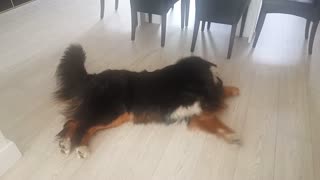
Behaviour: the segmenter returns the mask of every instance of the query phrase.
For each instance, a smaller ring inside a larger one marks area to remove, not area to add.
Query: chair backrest
[[[320,17],[320,0],[314,0],[315,12],[314,13],[315,19],[318,19],[319,21]]]
[[[235,21],[241,17],[234,17],[241,15],[244,11],[244,7],[249,4],[250,0],[196,0],[196,16],[201,19],[205,20],[205,18],[212,19],[218,18],[218,21],[222,21],[220,22],[223,23],[225,22],[221,22],[226,20],[230,21],[234,20]],[[228,16],[233,16],[230,18],[226,16]]]
[[[179,0],[130,0],[131,8],[133,8],[137,10],[138,11],[152,13],[157,14],[161,15],[159,14],[165,13],[162,11],[169,10],[169,7],[173,7],[171,6],[175,5],[173,4]]]
[[[237,0],[196,0],[196,8],[200,10],[209,10],[217,7],[221,7],[222,8],[221,11],[222,11],[227,8],[235,7],[235,2],[239,1]]]
[[[314,0],[314,6],[319,9],[320,9],[320,0]]]

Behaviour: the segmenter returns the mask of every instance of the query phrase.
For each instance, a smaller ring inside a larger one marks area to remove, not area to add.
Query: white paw
[[[68,155],[70,153],[71,149],[71,139],[69,138],[62,138],[62,140],[61,138],[59,142],[60,152],[61,152]]]
[[[84,158],[88,157],[89,153],[89,151],[88,146],[80,146],[76,148],[76,151],[78,158],[84,159]]]
[[[241,145],[242,143],[241,139],[239,134],[235,133],[233,133],[225,135],[227,141],[231,144],[236,144]]]

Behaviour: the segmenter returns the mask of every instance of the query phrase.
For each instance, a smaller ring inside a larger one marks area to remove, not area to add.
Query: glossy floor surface
[[[296,17],[283,15],[268,15],[256,49],[253,51],[245,38],[237,38],[231,60],[226,60],[226,56],[230,30],[228,26],[212,24],[210,31],[200,32],[194,54],[205,58],[218,65],[221,77],[226,84],[237,86],[241,91],[241,96],[228,100],[229,108],[221,117],[225,123],[234,128],[241,136],[243,143],[241,147],[227,144],[217,137],[200,132],[187,130],[183,123],[170,126],[158,125],[135,125],[131,124],[99,133],[90,144],[91,155],[86,159],[78,159],[74,153],[68,156],[60,153],[54,136],[62,127],[64,119],[59,113],[59,107],[52,101],[52,93],[55,88],[54,72],[64,49],[71,43],[81,43],[87,52],[86,66],[89,72],[98,72],[107,69],[154,70],[176,62],[179,58],[191,55],[190,50],[193,28],[193,7],[190,13],[190,26],[184,30],[180,30],[180,9],[178,4],[168,15],[166,43],[164,48],[160,47],[160,25],[144,23],[137,28],[136,42],[130,42],[130,13],[128,0],[120,0],[119,10],[115,13],[113,0],[106,0],[106,13],[103,20],[99,20],[99,1],[77,0],[39,0],[0,15],[0,129],[7,138],[15,142],[24,156],[1,179],[7,180],[88,179],[103,180],[134,179],[164,179],[185,180],[189,179],[250,180],[320,180],[320,122],[318,116],[320,89],[319,73],[320,63],[320,31],[316,38],[313,56],[307,56],[307,43],[304,39],[304,30],[305,20]]]

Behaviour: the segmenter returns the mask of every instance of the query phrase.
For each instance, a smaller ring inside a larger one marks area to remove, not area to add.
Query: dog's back
[[[216,108],[220,105],[222,94],[222,82],[219,80],[215,82],[210,68],[215,65],[198,57],[189,57],[181,60],[175,64],[153,72],[148,72],[138,73],[131,83],[130,91],[132,91],[132,102],[133,111],[139,113],[148,111],[161,113],[163,116],[167,117],[181,106],[186,107],[190,107],[197,102],[201,105],[202,108]]]

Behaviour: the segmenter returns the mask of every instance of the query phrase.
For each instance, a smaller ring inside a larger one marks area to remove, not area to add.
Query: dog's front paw
[[[228,143],[233,144],[241,145],[242,143],[241,139],[239,134],[235,133],[233,133],[225,135],[225,139],[226,139]]]
[[[68,155],[69,153],[70,155],[71,147],[71,139],[69,138],[62,138],[62,140],[61,138],[59,142],[60,152],[61,152]]]
[[[88,146],[80,146],[76,148],[76,151],[78,158],[85,159],[83,158],[89,157],[87,156],[91,153],[89,153],[89,149]]]
[[[233,87],[231,92],[232,94],[232,96],[239,96],[240,94],[240,89],[236,87]]]

